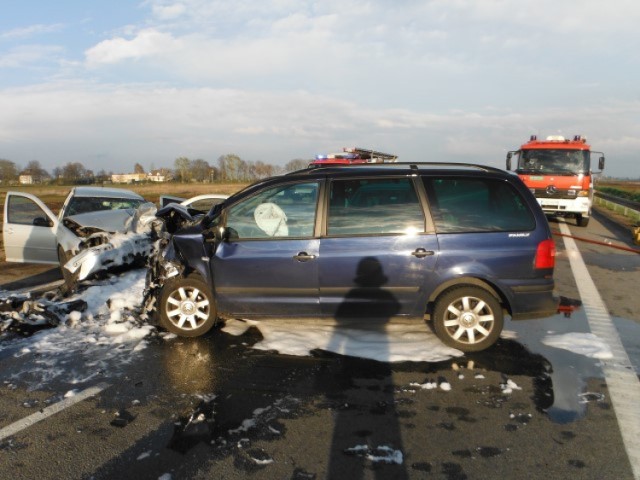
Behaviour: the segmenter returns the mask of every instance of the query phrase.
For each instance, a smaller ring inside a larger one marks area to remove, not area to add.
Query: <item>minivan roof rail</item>
[[[341,169],[348,168],[358,168],[369,167],[373,168],[383,166],[385,168],[408,167],[413,170],[420,170],[419,166],[434,167],[445,167],[478,169],[483,171],[504,173],[504,171],[498,168],[484,165],[469,163],[441,162],[398,162],[380,163],[373,162],[371,163],[363,163],[339,165],[314,165],[309,168],[337,168]]]

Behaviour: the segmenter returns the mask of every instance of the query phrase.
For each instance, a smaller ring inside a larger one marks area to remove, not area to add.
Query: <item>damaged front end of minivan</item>
[[[147,274],[142,306],[142,314],[149,323],[159,325],[171,331],[172,322],[179,324],[180,333],[184,335],[184,325],[191,325],[195,331],[200,323],[198,319],[216,311],[210,298],[202,298],[204,288],[181,287],[176,294],[176,298],[168,300],[176,308],[168,313],[171,319],[161,319],[158,307],[167,284],[192,277],[196,277],[208,282],[209,273],[208,262],[213,250],[212,242],[203,241],[203,235],[206,239],[208,233],[204,225],[204,217],[198,212],[181,205],[172,203],[156,212],[156,217],[161,220],[159,227],[155,231],[156,237],[154,251],[149,257]]]

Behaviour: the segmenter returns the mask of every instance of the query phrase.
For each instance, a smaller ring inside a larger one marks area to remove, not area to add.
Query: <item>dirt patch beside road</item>
[[[61,280],[62,276],[59,268],[53,265],[25,264],[9,262],[4,261],[4,253],[3,256],[3,261],[0,261],[0,290],[19,290]]]

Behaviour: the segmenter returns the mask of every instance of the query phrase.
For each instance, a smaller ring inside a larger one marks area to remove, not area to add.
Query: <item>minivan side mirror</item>
[[[238,232],[234,229],[230,227],[215,227],[212,232],[208,234],[205,231],[204,238],[207,243],[219,243],[240,238],[239,237]]]

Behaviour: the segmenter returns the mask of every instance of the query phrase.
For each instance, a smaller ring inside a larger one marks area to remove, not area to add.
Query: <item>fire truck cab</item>
[[[506,169],[511,170],[513,157],[516,161],[515,172],[530,189],[547,215],[575,217],[577,226],[585,227],[589,223],[593,199],[593,173],[591,169],[591,154],[599,154],[598,168],[600,173],[604,168],[605,160],[603,152],[592,151],[585,137],[577,135],[572,139],[566,139],[562,136],[549,136],[544,140],[539,140],[533,134],[529,141],[521,146],[519,150],[507,152]]]

